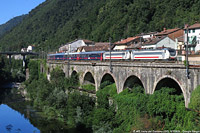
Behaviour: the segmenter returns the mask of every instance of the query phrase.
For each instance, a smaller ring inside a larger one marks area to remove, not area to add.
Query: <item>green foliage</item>
[[[65,74],[62,69],[58,68],[55,69],[50,73],[51,77],[51,81],[52,85],[54,85],[56,87],[60,88],[64,90],[65,82]]]
[[[28,64],[29,72],[30,77],[29,75],[29,81],[38,80],[39,78],[39,67],[40,69],[39,65],[39,61],[35,60],[31,60]]]
[[[136,88],[131,89],[133,90],[126,89],[122,92],[114,97],[114,98],[116,101],[117,107],[118,109],[114,120],[115,130],[114,130],[115,132],[120,131],[126,132],[130,131],[133,127],[133,125],[135,129],[145,129],[143,125],[143,122],[139,120],[141,117],[145,115],[146,105],[148,101],[148,95],[145,95],[143,89],[143,88],[138,87]],[[140,128],[141,127],[143,128]]]
[[[45,77],[41,76],[31,81],[27,86],[27,90],[30,97],[34,102],[34,106],[42,108],[48,119],[57,119],[65,121],[69,124],[81,129],[90,128],[94,132],[112,132],[116,133],[121,132],[130,132],[134,130],[144,130],[148,131],[157,130],[179,130],[181,131],[200,130],[200,119],[198,111],[199,109],[199,87],[194,90],[192,94],[191,102],[189,106],[191,109],[189,110],[185,108],[184,99],[183,95],[177,95],[175,89],[165,87],[155,91],[154,94],[150,95],[145,94],[144,88],[140,86],[134,86],[132,89],[128,88],[124,90],[119,94],[117,94],[116,84],[111,84],[108,82],[102,84],[103,88],[98,90],[96,94],[97,99],[93,98],[86,94],[71,88],[76,85],[77,78],[65,78],[61,69],[58,68],[50,73],[55,77],[51,77],[50,83]]]
[[[113,83],[109,81],[104,81],[106,82],[101,83],[99,89],[102,89],[111,84]]]
[[[4,56],[0,56],[0,83],[3,84],[7,83],[8,82],[21,82],[25,80],[25,74],[24,70],[22,66],[22,60],[16,60],[12,58],[11,60],[11,64],[9,63],[9,59]]]
[[[199,10],[200,1],[196,0],[191,1],[187,0],[164,0],[161,2],[158,0],[119,0],[71,0],[48,0],[43,3],[30,12],[26,18],[17,26],[11,30],[11,31],[0,38],[0,45],[2,50],[18,50],[23,47],[33,44],[37,46],[37,51],[41,48],[46,52],[50,49],[55,51],[62,44],[69,42],[78,38],[84,38],[96,41],[107,41],[110,36],[114,42],[124,38],[136,35],[143,32],[157,31],[161,31],[164,27],[168,28],[183,27],[185,23],[193,24],[196,21],[200,21],[200,14]]]
[[[93,131],[97,132],[95,133],[109,132],[111,133],[112,131],[112,125],[111,123],[114,117],[114,114],[112,110],[103,108],[99,108],[95,109],[92,113],[93,113],[92,125]]]
[[[170,94],[174,92],[177,90],[170,88],[162,88],[161,90],[155,91],[154,95],[151,95],[149,99],[149,104],[147,105],[148,107],[149,113],[153,116],[160,116],[164,118],[164,119],[167,118],[172,118],[173,115],[176,110],[176,106],[177,102],[178,104],[182,101],[184,100],[183,96],[179,96],[173,95]]]
[[[191,97],[189,107],[190,108],[200,111],[200,86],[199,86],[192,92]]]
[[[14,27],[20,23],[22,22],[22,20],[27,16],[25,15],[20,15],[22,16],[18,16],[10,20],[4,24],[0,25],[0,37],[5,34],[5,33],[9,31]]]
[[[86,117],[90,114],[93,109],[95,104],[95,100],[94,99],[89,97],[88,95],[82,94],[82,95],[78,92],[73,92],[75,93],[71,93],[69,96],[67,106],[68,104],[68,123],[71,125],[76,125],[76,122],[80,122],[80,116],[82,119],[81,123],[83,120],[86,124],[87,122]]]
[[[95,91],[95,86],[91,84],[86,84],[88,85],[82,85],[82,88],[89,91]]]
[[[115,84],[111,84],[111,85],[109,85],[102,89],[98,90],[96,94],[97,98],[97,103],[99,108],[107,108],[105,109],[109,108],[109,97],[112,97],[117,94],[116,84],[115,86]],[[101,84],[107,83],[106,84],[109,82],[105,82]],[[110,82],[108,83],[110,84]]]

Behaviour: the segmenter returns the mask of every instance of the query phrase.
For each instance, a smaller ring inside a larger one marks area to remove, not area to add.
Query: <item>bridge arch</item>
[[[83,80],[83,84],[91,84],[95,85],[95,81],[94,77],[90,71],[89,71],[85,73],[83,77],[84,77]]]
[[[107,72],[106,74],[105,72],[101,78],[100,83],[99,89],[101,86],[101,84],[105,82],[106,81],[107,81],[111,83],[115,83],[117,88],[117,83],[115,78],[111,73]],[[117,91],[117,90],[116,89],[116,91]]]
[[[158,79],[156,83],[154,85],[153,93],[157,90],[161,89],[162,87],[166,87],[175,88],[176,90],[176,94],[180,95],[183,94],[185,103],[185,105],[187,101],[186,98],[187,100],[186,92],[183,88],[179,81],[175,78],[171,76],[167,75],[165,76],[164,76]]]
[[[144,86],[141,80],[138,76],[134,75],[131,75],[127,77],[123,84],[123,90],[127,88],[128,87],[129,88],[133,88],[134,86],[138,86],[138,85],[142,87],[143,89],[144,87]]]
[[[76,72],[78,71],[73,70],[71,74],[71,77],[75,79],[77,82],[78,84],[80,82],[79,79],[80,81],[78,73]]]

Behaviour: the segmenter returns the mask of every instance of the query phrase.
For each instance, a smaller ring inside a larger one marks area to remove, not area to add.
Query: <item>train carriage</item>
[[[110,51],[101,51],[83,52],[65,53],[48,54],[47,59],[50,60],[79,60],[83,61],[92,60],[101,60],[99,61],[106,60],[130,60],[130,59],[134,61],[135,60],[173,60],[171,59],[175,60],[177,55],[176,50],[169,48],[163,48],[165,49],[160,49],[142,50],[137,50],[127,51],[129,50],[123,51],[111,51],[111,55],[110,56]]]
[[[143,50],[132,50],[131,53],[131,59],[134,60],[166,60],[175,59],[176,57],[176,51],[173,49],[169,48],[165,48],[163,49],[159,49]]]
[[[64,53],[58,53],[54,54],[48,54],[47,56],[47,60],[65,60],[64,55],[66,54]]]
[[[80,55],[78,56],[80,56],[79,60],[101,60],[102,62],[103,57],[103,53],[106,51],[94,51],[90,52],[84,52],[80,53]]]
[[[102,60],[103,58],[103,53],[106,51],[93,51],[91,52],[81,52],[69,53],[65,53],[65,59],[68,60],[86,60],[84,61],[89,60]]]
[[[126,51],[111,51],[111,56],[109,51],[108,51],[104,53],[103,59],[106,60],[110,59],[113,60],[126,60],[130,59],[130,53],[127,49]]]
[[[79,60],[79,56],[80,52],[75,52],[73,53],[65,53],[65,59],[68,60]]]

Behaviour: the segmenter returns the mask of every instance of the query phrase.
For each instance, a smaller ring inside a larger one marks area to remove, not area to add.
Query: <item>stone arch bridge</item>
[[[183,93],[185,101],[185,105],[187,108],[190,101],[191,93],[200,83],[200,67],[196,65],[190,66],[189,73],[190,71],[190,76],[189,80],[186,76],[186,70],[184,64],[172,63],[164,63],[142,62],[144,63],[136,62],[111,62],[113,63],[107,62],[80,62],[72,61],[68,62],[47,62],[46,70],[41,65],[41,71],[46,72],[50,79],[50,72],[55,68],[59,66],[64,72],[67,77],[78,73],[79,80],[81,85],[89,83],[94,84],[97,91],[101,83],[107,80],[111,81],[116,83],[117,91],[119,93],[123,91],[126,87],[132,87],[136,84],[143,86],[147,94],[153,94],[155,90],[166,86],[175,88],[179,90],[179,93]]]

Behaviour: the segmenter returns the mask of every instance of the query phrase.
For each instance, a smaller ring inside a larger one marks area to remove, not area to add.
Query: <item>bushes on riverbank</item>
[[[51,72],[52,77],[50,83],[46,78],[41,76],[37,79],[28,82],[31,84],[27,84],[27,90],[30,97],[34,102],[34,106],[38,107],[43,109],[44,113],[48,116],[49,119],[58,119],[64,121],[69,125],[75,126],[78,129],[82,129],[88,132],[128,132],[136,130],[184,130],[200,130],[200,125],[198,121],[200,118],[198,112],[186,110],[184,103],[184,99],[183,95],[177,95],[174,88],[161,88],[160,90],[156,90],[153,95],[149,95],[144,93],[144,89],[139,86],[135,86],[133,89],[128,88],[124,90],[118,95],[115,84],[109,83],[107,82],[102,84],[100,88],[96,93],[97,99],[94,98],[85,93],[81,92],[81,93],[75,89],[70,89],[77,85],[77,79],[72,77],[70,78],[66,78],[62,70],[58,68]],[[200,86],[193,92],[196,94],[192,94],[191,103],[191,108],[197,110],[199,109],[198,99],[199,91]]]
[[[4,56],[0,56],[0,85],[2,85],[9,82],[21,82],[25,80],[25,74],[22,64],[22,60],[16,60],[12,58],[11,60],[11,64],[9,63],[9,59]]]

